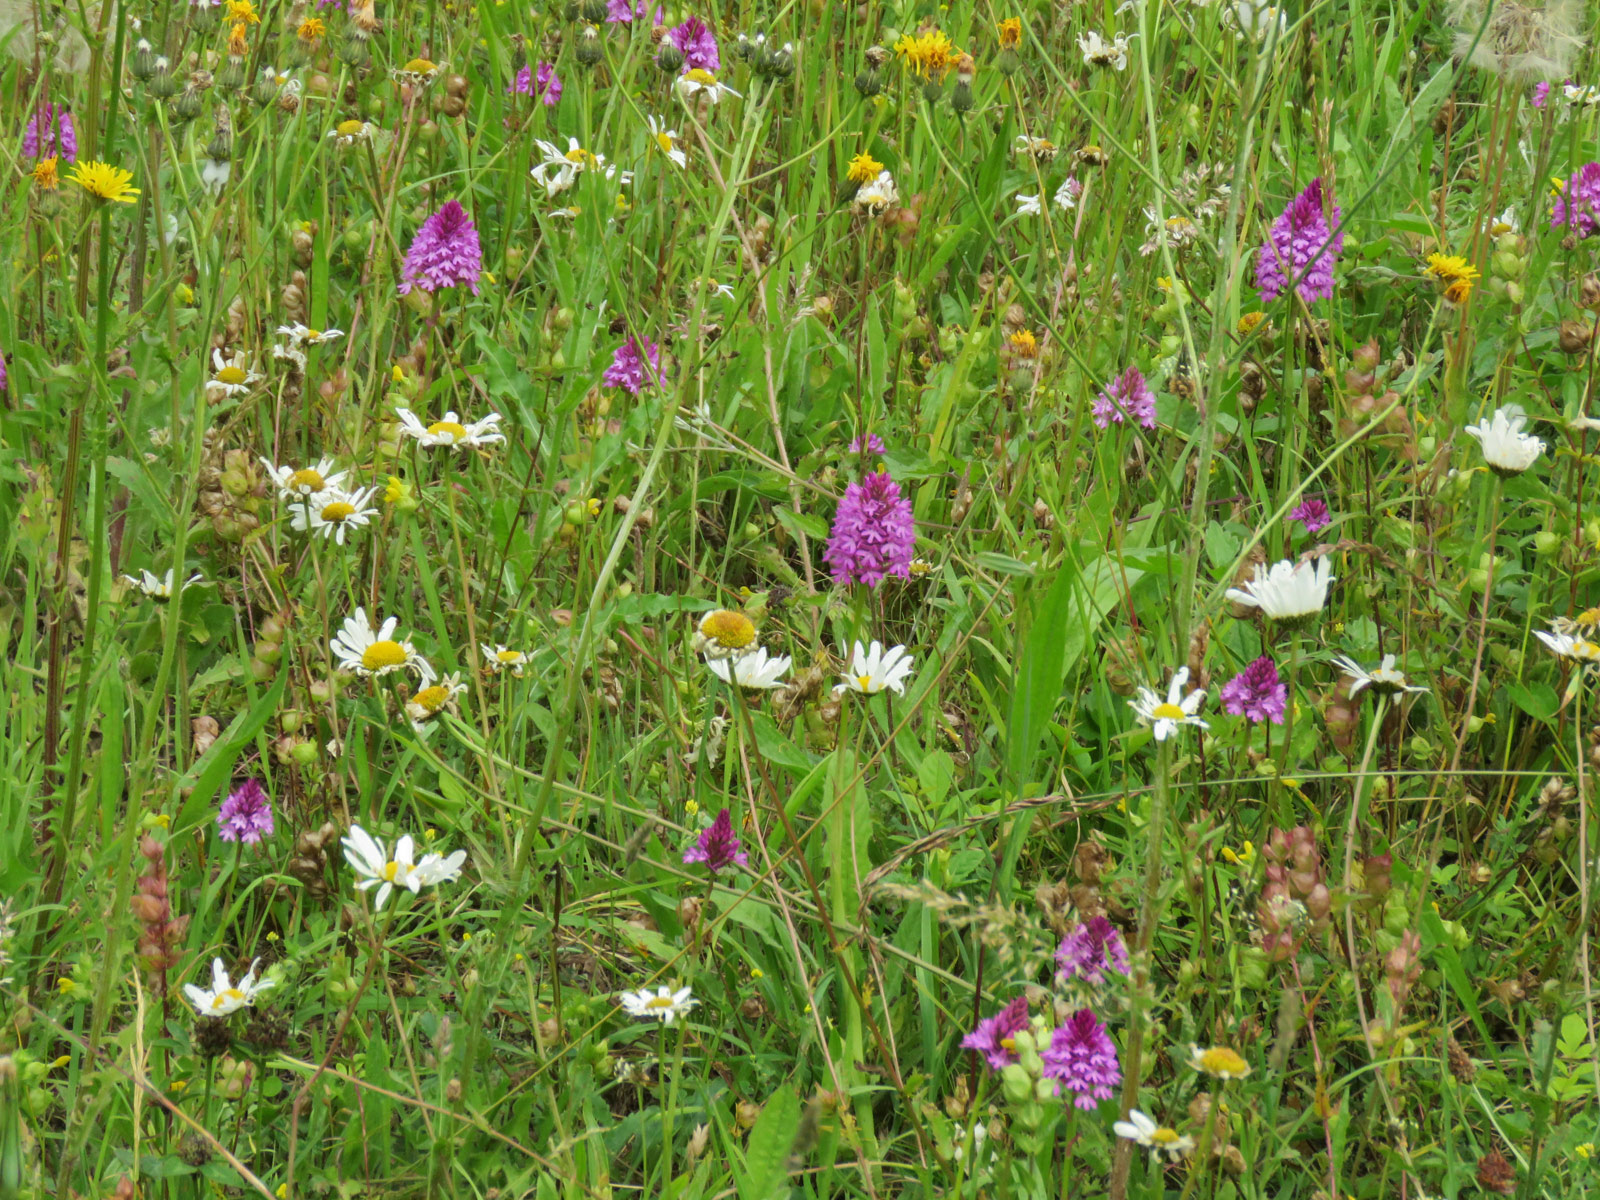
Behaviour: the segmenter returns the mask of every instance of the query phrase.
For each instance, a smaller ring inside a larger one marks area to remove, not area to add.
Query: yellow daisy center
[[[506,664],[514,664],[520,662],[524,656],[521,651],[507,649],[498,651],[496,657],[499,662]]]
[[[860,675],[856,677],[856,681],[862,690],[869,692],[874,690],[872,677],[869,675]]]
[[[216,380],[221,383],[231,386],[243,385],[247,377],[246,371],[239,367],[230,365],[217,371]]]
[[[673,138],[670,132],[663,131],[656,135],[656,140],[663,152],[670,154],[673,150]]]
[[[1202,1052],[1197,1059],[1198,1066],[1208,1074],[1222,1076],[1243,1074],[1249,1067],[1238,1053],[1227,1047],[1215,1047]]]
[[[675,1005],[672,997],[667,995],[658,995],[650,998],[645,1004],[644,1008],[657,1010],[671,1008]]]
[[[409,656],[405,648],[399,643],[393,640],[386,639],[374,642],[363,651],[361,659],[362,665],[368,672],[405,665],[409,661]]]
[[[752,644],[757,636],[755,626],[744,614],[730,610],[716,610],[706,616],[700,624],[700,632],[706,638],[727,649],[741,649]]]
[[[321,517],[325,522],[334,523],[343,522],[355,514],[356,510],[354,506],[344,501],[335,501],[322,508]]]
[[[1009,1052],[1014,1052],[1015,1048],[1015,1038],[1009,1036],[1000,1039],[999,1045],[1005,1050]]]
[[[315,469],[307,468],[293,472],[289,480],[290,486],[295,489],[307,489],[313,492],[321,492],[326,486],[325,478]]]
[[[1573,619],[1578,625],[1589,626],[1600,625],[1600,607],[1586,609]]]
[[[1188,715],[1181,706],[1168,702],[1156,705],[1152,711],[1152,716],[1157,719],[1184,721]]]
[[[212,1007],[218,1009],[225,1007],[229,1001],[244,1001],[244,995],[239,989],[231,987],[220,992],[213,998]]]
[[[419,75],[428,75],[437,70],[437,65],[430,60],[417,58],[407,62],[402,69],[405,73]]]
[[[1159,1128],[1150,1134],[1150,1141],[1155,1144],[1162,1145],[1170,1145],[1179,1141],[1179,1136],[1175,1130],[1168,1128]]]
[[[449,690],[444,685],[434,685],[418,691],[413,698],[414,702],[420,707],[431,713],[435,712],[442,706],[449,696]]]
[[[574,147],[566,152],[564,156],[569,162],[582,165],[595,163],[595,157],[592,153],[581,147]]]
[[[335,129],[340,136],[351,137],[358,135],[364,127],[364,122],[352,119],[341,122]]]
[[[400,864],[394,861],[388,861],[384,866],[380,874],[382,879],[388,882],[395,882],[400,875],[404,873],[403,869]]]
[[[450,421],[439,421],[428,426],[427,431],[430,435],[448,434],[453,442],[459,442],[467,438],[467,430],[462,424]]]
[[[703,86],[715,86],[717,81],[714,75],[702,68],[694,68],[686,73],[685,78]]]

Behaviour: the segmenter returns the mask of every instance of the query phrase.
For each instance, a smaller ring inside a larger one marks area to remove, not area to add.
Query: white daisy
[[[485,643],[480,645],[480,658],[485,668],[492,673],[506,672],[520,678],[523,674],[529,658],[524,652],[498,644],[492,645]]]
[[[1020,157],[1029,157],[1039,161],[1048,161],[1056,156],[1058,149],[1054,142],[1046,138],[1023,135],[1017,135],[1014,142],[1014,152]]]
[[[875,178],[860,185],[853,201],[853,207],[856,211],[878,214],[897,204],[899,200],[898,191],[891,173],[887,170],[881,170]]]
[[[391,858],[383,844],[357,825],[352,825],[348,836],[342,839],[345,859],[361,878],[356,884],[358,891],[378,887],[374,909],[381,912],[394,888],[406,888],[416,895],[422,887],[455,880],[466,857],[464,850],[446,856],[431,852],[419,862],[414,858],[415,844],[410,835],[402,836],[396,844]]]
[[[160,578],[147,569],[142,569],[139,578],[124,574],[120,578],[149,598],[161,601],[168,601],[172,598],[174,587],[174,571],[170,569]],[[193,585],[202,580],[202,574],[196,573],[184,582],[178,590]]]
[[[370,503],[376,492],[375,486],[350,492],[337,488],[330,488],[314,497],[292,507],[291,525],[294,530],[330,538],[341,546],[350,530],[365,527],[378,510]]]
[[[411,643],[393,638],[399,619],[391,616],[375,631],[371,625],[364,608],[359,607],[345,621],[329,646],[341,668],[361,675],[377,677],[401,670],[413,670],[425,687],[433,682],[436,674],[430,664],[419,655]]]
[[[1025,194],[1019,193],[1014,197],[1018,206],[1017,212],[1018,216],[1036,216],[1042,214],[1042,194]]]
[[[427,721],[446,710],[454,711],[456,697],[466,690],[458,672],[441,678],[438,682],[420,689],[406,701],[405,708],[414,728],[420,732]]]
[[[1560,657],[1569,658],[1595,666],[1600,664],[1600,645],[1571,631],[1557,630],[1552,632],[1536,631],[1536,635],[1545,646]]]
[[[344,336],[344,331],[337,329],[316,330],[300,323],[277,327],[277,334],[288,337],[294,346],[315,346],[324,344]]]
[[[1141,686],[1137,699],[1128,702],[1134,710],[1140,723],[1150,725],[1154,736],[1158,742],[1165,740],[1187,725],[1208,729],[1208,722],[1196,715],[1207,694],[1204,688],[1184,693],[1189,677],[1189,669],[1184,665],[1173,675],[1165,701],[1152,689]]]
[[[1591,106],[1600,101],[1600,88],[1590,85],[1579,85],[1568,81],[1563,86],[1563,93],[1568,102],[1575,105]]]
[[[359,141],[370,141],[376,128],[368,122],[351,119],[341,122],[334,128],[329,130],[326,136],[335,140],[337,146],[348,148]]]
[[[395,411],[402,424],[401,433],[416,439],[423,446],[447,446],[457,449],[483,446],[505,441],[505,436],[494,428],[501,420],[500,414],[492,412],[480,420],[467,424],[453,411],[447,411],[441,420],[425,426],[419,418],[408,409],[400,408]]]
[[[1128,59],[1128,37],[1118,33],[1112,41],[1106,42],[1097,31],[1090,31],[1077,37],[1077,42],[1086,65],[1112,68],[1118,71],[1125,71]]]
[[[1235,603],[1259,608],[1264,615],[1278,622],[1293,623],[1305,621],[1319,613],[1325,604],[1329,585],[1332,581],[1330,560],[1324,556],[1315,560],[1296,563],[1285,559],[1268,568],[1262,564],[1255,565],[1253,578],[1241,589],[1229,588],[1225,596]]]
[[[257,980],[255,970],[259,958],[252,961],[249,971],[236,985],[232,984],[222,958],[218,957],[212,961],[212,988],[204,989],[192,984],[184,984],[184,991],[200,1016],[221,1018],[253,1004],[257,995],[276,985],[273,979]]]
[[[263,378],[249,363],[243,351],[239,351],[229,358],[224,357],[220,348],[214,348],[212,358],[215,370],[213,376],[207,383],[208,388],[220,391],[223,396],[230,397],[245,394]]]
[[[1396,658],[1395,654],[1385,654],[1379,666],[1369,671],[1363,668],[1348,656],[1336,655],[1334,661],[1354,682],[1348,691],[1351,697],[1355,696],[1365,687],[1371,686],[1375,693],[1390,695],[1405,693],[1427,693],[1428,687],[1409,684],[1404,673],[1395,667]]]
[[[664,985],[653,991],[649,987],[633,992],[621,992],[618,998],[620,1005],[629,1015],[640,1018],[658,1020],[667,1025],[672,1025],[677,1018],[686,1014],[698,1004],[688,986],[674,991]]]
[[[1467,425],[1464,431],[1479,440],[1486,464],[1497,474],[1503,477],[1514,476],[1528,470],[1545,450],[1545,442],[1522,431],[1529,418],[1518,405],[1510,405],[1496,411],[1490,419],[1478,425]]]
[[[297,469],[290,465],[277,465],[263,456],[260,460],[282,499],[291,503],[300,503],[318,496],[325,492],[341,489],[346,472],[334,471],[334,461],[325,457],[311,467]]]
[[[893,690],[896,694],[903,695],[906,683],[913,669],[913,659],[903,645],[897,645],[885,651],[880,642],[874,640],[868,649],[859,641],[854,642],[850,673],[843,682],[834,687],[835,695],[850,691],[871,695],[886,690]]]
[[[608,165],[604,155],[588,151],[575,138],[569,137],[567,150],[563,151],[553,143],[536,138],[536,144],[545,157],[543,161],[530,169],[530,176],[544,187],[548,198],[570,189],[584,170],[600,170],[608,179],[616,177],[616,167]],[[621,180],[625,184],[631,180],[631,173],[623,172]]]
[[[681,75],[676,84],[680,96],[686,100],[702,93],[712,104],[716,104],[726,95],[740,97],[739,93],[719,82],[712,73],[700,68],[694,68]]]
[[[765,648],[758,646],[751,652],[732,659],[707,657],[706,664],[710,671],[725,682],[734,682],[743,687],[755,689],[771,689],[781,686],[781,676],[791,667],[791,658],[787,656],[769,656]]]
[[[652,138],[670,161],[680,169],[687,166],[687,154],[676,146],[675,141],[678,135],[675,131],[667,128],[665,121],[659,121],[651,114],[647,118]]]
[[[1160,1125],[1139,1110],[1133,1109],[1128,1112],[1128,1120],[1115,1122],[1113,1128],[1117,1135],[1149,1149],[1153,1160],[1159,1160],[1163,1155],[1176,1162],[1193,1149],[1194,1144],[1191,1138],[1177,1134],[1175,1130]]]

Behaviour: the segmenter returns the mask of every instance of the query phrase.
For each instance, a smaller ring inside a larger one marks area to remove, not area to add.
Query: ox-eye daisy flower
[[[330,538],[342,546],[349,530],[365,527],[378,510],[371,503],[377,488],[369,487],[349,492],[334,487],[293,506],[291,525],[294,530]]]
[[[223,1018],[242,1008],[252,1005],[259,994],[276,985],[273,979],[257,979],[256,970],[259,958],[252,961],[248,973],[234,985],[221,957],[216,957],[212,965],[212,986],[207,990],[192,984],[184,984],[184,991],[199,1014],[204,1017]]]
[[[695,652],[705,654],[708,660],[742,656],[754,650],[757,644],[757,634],[755,626],[748,616],[735,610],[718,609],[705,614],[698,623],[691,644]]]
[[[1379,666],[1368,670],[1363,668],[1350,657],[1336,654],[1334,661],[1353,682],[1349,689],[1349,695],[1354,696],[1369,685],[1375,693],[1385,695],[1417,693],[1427,693],[1428,687],[1410,684],[1404,673],[1395,666],[1396,658],[1395,654],[1384,654]]]
[[[1536,631],[1536,635],[1545,646],[1560,657],[1569,658],[1595,666],[1600,666],[1600,645],[1572,631],[1558,629],[1551,632]]]
[[[913,669],[913,659],[904,646],[898,645],[885,651],[881,643],[875,640],[867,648],[859,640],[854,643],[849,675],[833,689],[836,695],[852,691],[868,696],[888,689],[903,696],[906,683]]]
[[[458,878],[466,856],[465,851],[457,851],[447,856],[431,852],[418,862],[415,858],[415,843],[409,835],[402,836],[395,845],[392,857],[381,842],[356,825],[352,825],[349,835],[342,840],[345,859],[361,878],[356,885],[358,890],[378,889],[374,908],[381,911],[393,890],[402,887],[416,894],[424,887],[452,881]]]
[[[1180,1135],[1171,1128],[1158,1126],[1156,1122],[1138,1109],[1133,1109],[1128,1112],[1128,1120],[1115,1122],[1113,1128],[1117,1135],[1149,1149],[1153,1160],[1159,1160],[1163,1155],[1171,1161],[1177,1161],[1194,1148],[1194,1141],[1188,1137]]]
[[[1196,1070],[1225,1080],[1242,1078],[1250,1073],[1251,1069],[1247,1062],[1233,1049],[1225,1047],[1214,1047],[1203,1050],[1192,1044],[1189,1065]]]
[[[1464,431],[1479,440],[1486,463],[1495,473],[1503,477],[1513,476],[1528,470],[1545,450],[1544,441],[1523,432],[1528,417],[1518,405],[1510,405],[1496,411],[1491,418],[1478,425],[1467,425]]]
[[[142,569],[139,578],[124,574],[121,579],[148,597],[160,601],[170,601],[174,592],[174,572],[170,569],[160,578],[147,569]],[[198,583],[203,577],[197,572],[181,584],[177,590]]]
[[[214,349],[212,357],[214,368],[214,374],[207,384],[208,388],[217,390],[227,397],[231,397],[246,394],[254,385],[262,380],[263,376],[254,370],[242,350],[225,359],[220,349]]]
[[[699,1003],[693,996],[688,986],[674,991],[665,985],[655,989],[644,988],[634,992],[621,992],[618,998],[622,1007],[629,1015],[643,1019],[658,1020],[667,1025],[673,1024],[676,1019],[686,1014]]]
[[[686,100],[697,95],[703,95],[713,104],[717,104],[726,94],[738,97],[739,93],[719,82],[711,72],[701,68],[694,68],[682,74],[676,85],[681,96]]]
[[[376,677],[403,670],[414,671],[425,686],[431,684],[435,677],[434,669],[416,650],[409,640],[399,640],[394,637],[399,618],[391,616],[375,631],[363,607],[359,607],[345,621],[329,647],[342,668],[361,675]]]
[[[395,413],[402,423],[401,432],[405,435],[414,438],[423,446],[446,446],[458,449],[483,446],[505,441],[505,435],[494,429],[502,417],[495,411],[475,422],[467,423],[454,411],[447,411],[441,419],[425,426],[415,414],[408,409],[398,408]]]
[[[1189,671],[1186,665],[1173,675],[1165,701],[1151,688],[1141,687],[1137,698],[1128,703],[1134,710],[1140,723],[1149,725],[1156,740],[1164,741],[1185,726],[1208,728],[1208,723],[1197,715],[1206,695],[1205,689],[1197,689],[1184,693],[1189,677]]]
[[[736,683],[740,686],[755,689],[772,689],[782,685],[782,675],[791,667],[791,658],[787,656],[769,656],[765,648],[758,646],[751,651],[731,659],[707,656],[706,663],[709,670],[725,682]]]
[[[405,708],[414,728],[421,733],[426,722],[444,711],[454,711],[457,696],[466,690],[458,672],[442,677],[439,682],[420,689],[406,701]]]
[[[485,668],[492,673],[506,672],[521,678],[529,658],[524,651],[509,648],[505,645],[484,643],[480,645],[480,658]]]
[[[315,346],[324,344],[344,336],[344,331],[332,328],[323,330],[313,329],[300,323],[277,327],[277,334],[288,337],[295,346]]]
[[[668,129],[664,120],[660,121],[651,114],[647,118],[652,138],[669,160],[680,169],[687,165],[687,154],[675,144],[678,134],[675,130]]]
[[[278,465],[263,456],[260,460],[283,500],[293,503],[301,503],[319,496],[323,493],[341,489],[346,472],[335,471],[333,459],[321,458],[314,466],[298,469],[290,465]]]
[[[1296,563],[1284,559],[1269,568],[1261,564],[1256,565],[1253,578],[1241,588],[1231,588],[1225,593],[1228,599],[1238,604],[1259,608],[1264,615],[1286,625],[1305,622],[1321,611],[1326,601],[1329,584],[1333,581],[1330,560],[1324,556],[1312,561]]]
[[[368,122],[351,119],[341,122],[327,132],[327,137],[335,140],[337,146],[348,148],[358,142],[371,141],[376,128]]]

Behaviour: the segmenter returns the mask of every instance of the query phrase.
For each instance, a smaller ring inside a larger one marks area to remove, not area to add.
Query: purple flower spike
[[[22,147],[24,156],[36,158],[58,156],[70,164],[76,161],[77,144],[73,119],[69,111],[47,101],[34,115],[25,129]]]
[[[1079,979],[1096,986],[1105,982],[1108,972],[1127,976],[1129,968],[1126,946],[1120,932],[1104,916],[1096,916],[1081,924],[1064,938],[1057,950],[1058,980],[1064,983]]]
[[[695,843],[684,853],[683,860],[686,864],[704,863],[713,875],[728,869],[748,866],[747,855],[733,832],[730,811],[726,808],[722,808],[712,825],[700,833]]]
[[[547,107],[554,107],[559,103],[563,90],[563,85],[552,64],[540,62],[536,75],[534,95],[542,97],[543,104]]]
[[[1120,424],[1130,417],[1147,429],[1155,428],[1155,398],[1142,374],[1136,367],[1130,366],[1099,393],[1092,407],[1092,417],[1098,428],[1105,429],[1112,423]]]
[[[849,444],[848,451],[852,454],[860,454],[864,452],[882,456],[886,451],[886,447],[880,436],[875,433],[869,433],[864,437],[858,436]]]
[[[1269,721],[1280,725],[1284,723],[1288,692],[1271,656],[1262,656],[1255,660],[1221,689],[1220,696],[1224,710],[1233,715],[1241,715],[1253,722]]]
[[[915,536],[911,500],[902,497],[898,484],[884,471],[869,473],[863,481],[850,484],[838,507],[824,556],[836,581],[844,583],[862,582],[875,589],[888,574],[909,579]]]
[[[962,1040],[961,1048],[980,1052],[991,1069],[997,1071],[1019,1060],[1011,1041],[1015,1035],[1028,1026],[1028,1005],[1026,997],[1019,996],[994,1016],[979,1021],[974,1031]]]
[[[5,391],[7,387],[8,381],[6,362],[3,353],[0,353],[0,391]]]
[[[1064,1025],[1054,1030],[1049,1045],[1041,1051],[1045,1077],[1056,1081],[1056,1094],[1060,1096],[1063,1088],[1074,1094],[1074,1106],[1081,1110],[1093,1110],[1099,1101],[1110,1099],[1122,1077],[1115,1047],[1101,1022],[1090,1010],[1082,1009],[1074,1013]]]
[[[639,340],[631,336],[614,351],[613,361],[603,373],[602,381],[605,385],[621,387],[637,396],[647,384],[659,383],[659,347],[648,339],[643,340],[643,352]],[[645,360],[648,356],[648,368]]]
[[[1530,103],[1533,108],[1542,109],[1546,106],[1551,86],[1550,81],[1540,81],[1535,85]]]
[[[270,836],[274,831],[274,821],[269,797],[259,781],[252,777],[230,793],[220,807],[217,819],[220,839],[227,842],[259,843],[263,836]]]
[[[639,0],[636,6],[630,7],[628,0],[607,0],[607,22],[612,23],[630,23],[636,18],[643,18],[646,14],[646,0]],[[660,24],[663,13],[658,6],[653,24]]]
[[[1291,511],[1288,516],[1291,521],[1300,521],[1308,534],[1314,534],[1331,524],[1331,517],[1326,503],[1319,499],[1310,499],[1303,502]]]
[[[686,21],[668,31],[667,38],[684,54],[684,70],[699,69],[714,72],[720,69],[720,57],[718,44],[714,34],[699,18],[691,16]]]
[[[407,295],[415,286],[431,293],[445,287],[466,284],[476,296],[479,292],[478,282],[482,271],[481,249],[477,229],[459,202],[451,200],[425,221],[416,234],[406,256],[398,292]]]
[[[1551,216],[1551,228],[1571,225],[1581,237],[1589,237],[1600,225],[1600,162],[1592,162],[1583,166],[1566,184],[1560,197],[1555,200]]]
[[[1268,238],[1256,255],[1256,282],[1264,302],[1272,302],[1293,282],[1301,299],[1308,304],[1333,295],[1333,269],[1344,242],[1341,211],[1320,177],[1313,180],[1286,208],[1273,224]]]

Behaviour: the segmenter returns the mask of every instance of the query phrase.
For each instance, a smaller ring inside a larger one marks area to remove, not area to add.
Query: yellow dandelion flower
[[[1445,296],[1447,300],[1456,305],[1464,304],[1469,299],[1475,283],[1472,278],[1463,277],[1450,282],[1445,291]]]
[[[302,41],[310,43],[321,40],[326,34],[326,24],[320,17],[308,17],[299,24],[297,31],[298,38]]]
[[[50,156],[39,160],[31,174],[35,184],[42,189],[55,190],[59,185],[58,166],[58,157]]]
[[[1009,17],[999,22],[998,30],[999,34],[999,44],[1002,49],[1013,49],[1020,44],[1022,29],[1021,20],[1017,17]]]
[[[847,178],[851,183],[862,184],[873,181],[884,168],[882,164],[876,160],[868,153],[863,152],[855,155],[850,161],[847,172]]]
[[[1427,273],[1449,282],[1462,278],[1474,278],[1478,273],[1463,256],[1434,253],[1429,255]]]
[[[1023,359],[1031,359],[1037,356],[1038,344],[1035,334],[1026,329],[1022,329],[1010,334],[1009,345],[1014,356]]]
[[[230,57],[245,57],[248,53],[248,46],[246,38],[247,26],[243,23],[237,23],[231,28],[227,46],[227,52]]]
[[[76,163],[69,180],[77,184],[90,194],[100,200],[130,204],[134,203],[139,194],[139,189],[131,187],[132,172],[96,160]]]
[[[904,35],[895,43],[894,50],[919,77],[937,80],[941,80],[961,55],[961,51],[956,48],[944,32],[935,28],[924,31],[916,36]]]
[[[260,19],[254,4],[252,0],[227,0],[226,11],[226,19],[230,22],[236,24],[258,24]]]

